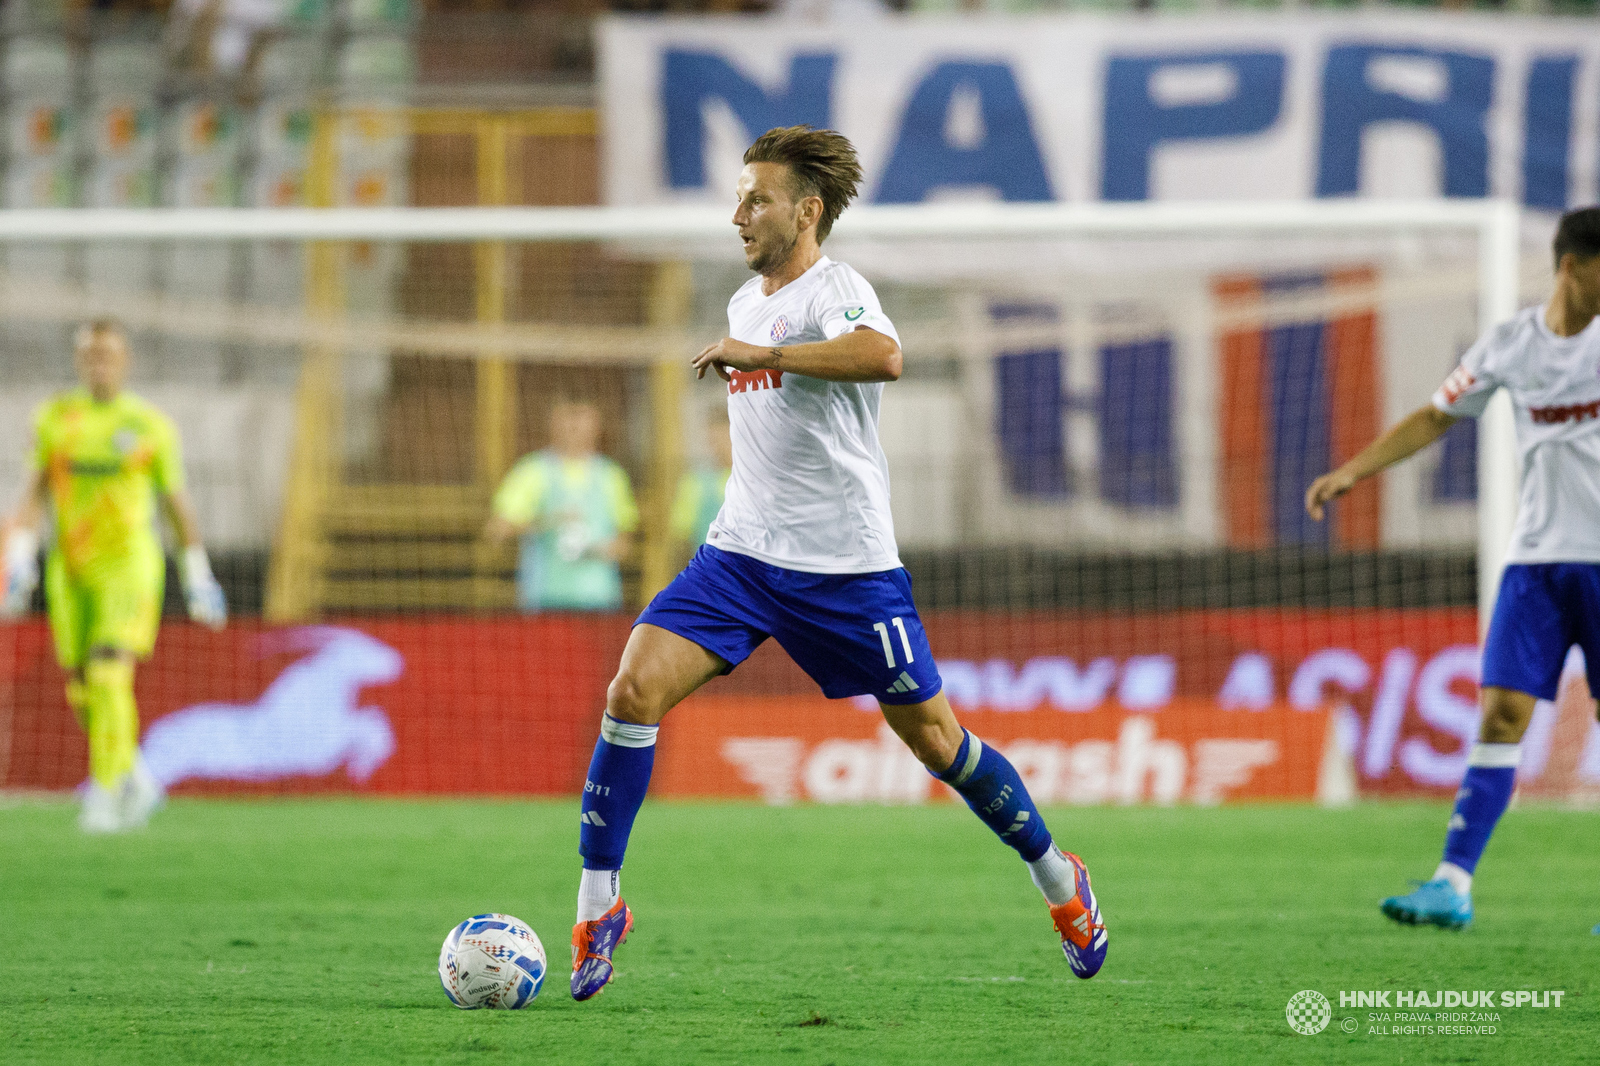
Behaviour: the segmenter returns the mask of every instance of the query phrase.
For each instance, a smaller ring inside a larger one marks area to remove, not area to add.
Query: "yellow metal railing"
[[[330,513],[336,501],[404,515],[406,508],[389,508],[369,488],[353,494],[346,484],[340,442],[340,386],[342,352],[327,345],[311,345],[305,350],[297,396],[296,430],[283,510],[269,573],[266,608],[269,620],[288,621],[314,617],[324,606],[330,524],[349,529],[349,516]],[[475,200],[481,207],[516,203],[523,184],[521,145],[529,137],[595,137],[598,121],[593,109],[551,108],[510,112],[451,109],[408,109],[400,120],[411,135],[471,136],[475,169]],[[652,449],[642,493],[641,593],[647,597],[666,584],[674,570],[667,525],[672,498],[683,463],[681,409],[688,371],[683,352],[662,349],[650,370]],[[456,511],[454,526],[469,529],[514,459],[518,430],[517,365],[502,352],[491,351],[477,356],[474,373],[473,471],[470,486],[398,486],[394,493],[425,491]],[[314,242],[307,249],[306,301],[312,320],[331,323],[345,314],[348,250],[345,242]],[[512,273],[509,249],[504,241],[479,241],[473,246],[475,320],[482,326],[506,324]],[[317,115],[306,188],[312,206],[333,206],[339,199],[339,130],[351,115],[327,112]],[[647,327],[665,337],[682,337],[689,312],[689,276],[685,264],[668,263],[658,266],[648,294]],[[469,591],[451,606],[504,606],[508,596],[498,575],[502,556],[479,546],[469,550],[475,567]]]

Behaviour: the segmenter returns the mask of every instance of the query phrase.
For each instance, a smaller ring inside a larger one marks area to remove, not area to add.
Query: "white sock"
[[[581,873],[577,904],[577,921],[581,923],[601,918],[620,899],[620,870],[593,870],[585,868]]]
[[[1457,892],[1464,895],[1469,895],[1473,879],[1473,875],[1453,863],[1441,862],[1433,875],[1432,880],[1447,880]]]
[[[1052,841],[1046,853],[1037,860],[1027,864],[1034,884],[1039,888],[1050,905],[1055,906],[1065,902],[1075,894],[1077,888],[1075,867],[1061,853]]]

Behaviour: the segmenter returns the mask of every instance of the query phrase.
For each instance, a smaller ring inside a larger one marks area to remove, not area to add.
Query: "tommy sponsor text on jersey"
[[[708,544],[784,568],[815,573],[871,573],[900,567],[890,510],[888,468],[877,434],[882,383],[831,382],[776,369],[733,373],[728,385],[733,464],[722,509],[709,530]],[[807,272],[769,296],[762,293],[760,276],[751,279],[729,300],[729,336],[754,345],[779,346],[827,341],[864,326],[900,340],[870,285],[850,267],[823,256]]]
[[[1543,307],[1531,307],[1489,332],[1472,346],[1432,398],[1436,409],[1461,417],[1481,416],[1496,389],[1506,388],[1514,408],[1522,481],[1518,515],[1507,563],[1600,562],[1600,318],[1572,338],[1556,336],[1545,323]]]

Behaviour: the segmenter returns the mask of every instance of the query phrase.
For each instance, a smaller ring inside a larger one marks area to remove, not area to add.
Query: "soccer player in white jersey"
[[[683,572],[639,615],[611,686],[582,800],[580,847],[583,863],[573,941],[572,996],[582,1001],[600,992],[613,975],[611,954],[632,927],[632,914],[620,895],[619,877],[629,833],[648,786],[658,725],[671,708],[712,678],[730,672],[770,635],[833,698],[874,695],[887,722],[935,776],[951,785],[1002,840],[1020,853],[1047,902],[1073,972],[1086,979],[1100,970],[1107,949],[1105,928],[1082,860],[1057,848],[1017,772],[1000,753],[960,727],[951,711],[897,551],[890,514],[887,466],[877,435],[882,383],[897,380],[903,362],[897,335],[870,285],[850,267],[824,257],[819,246],[855,192],[861,174],[852,145],[837,132],[801,126],[768,130],[745,152],[733,220],[754,276],[729,301],[729,335],[692,360],[700,377],[712,371],[726,381],[734,460],[725,500],[704,544]]]
[[[1600,324],[1600,208],[1590,207],[1563,215],[1555,235],[1556,286],[1547,304],[1526,309],[1478,339],[1425,407],[1418,409],[1337,470],[1318,478],[1307,491],[1306,506],[1320,521],[1326,504],[1347,492],[1354,484],[1408,457],[1440,436],[1461,417],[1479,417],[1497,389],[1505,388],[1513,403],[1522,475],[1518,515],[1483,653],[1480,730],[1447,829],[1443,858],[1432,878],[1412,892],[1383,900],[1382,912],[1398,922],[1462,928],[1472,921],[1471,883],[1479,859],[1512,794],[1521,741],[1538,699],[1555,699],[1564,660],[1574,643],[1584,650],[1590,693],[1600,693]]]

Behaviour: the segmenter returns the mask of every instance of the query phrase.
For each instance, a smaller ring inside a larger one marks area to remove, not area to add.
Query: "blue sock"
[[[1051,847],[1051,837],[1038,810],[1015,768],[999,751],[985,744],[965,729],[963,741],[950,768],[935,777],[954,787],[978,817],[1027,862],[1035,862]]]
[[[633,823],[647,792],[653,765],[658,727],[623,722],[605,715],[587,775],[580,819],[580,851],[585,869],[620,870]]]
[[[1519,745],[1507,744],[1477,744],[1472,750],[1467,771],[1458,792],[1447,832],[1443,861],[1455,865],[1467,873],[1472,874],[1499,819],[1507,807],[1513,791]]]

